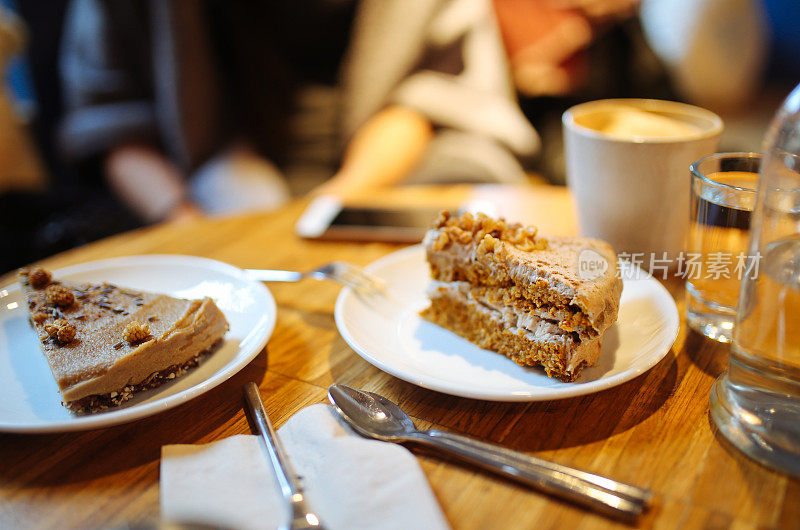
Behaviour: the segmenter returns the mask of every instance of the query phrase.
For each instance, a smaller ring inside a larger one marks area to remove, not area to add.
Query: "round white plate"
[[[182,298],[211,297],[225,314],[230,326],[222,344],[197,367],[173,381],[140,393],[119,407],[90,415],[75,416],[62,406],[59,392],[46,360],[40,350],[37,336],[29,324],[24,295],[16,284],[0,289],[0,431],[15,432],[59,432],[107,427],[147,417],[179,405],[219,385],[247,365],[263,348],[273,330],[276,317],[276,307],[273,297],[264,285],[247,279],[239,268],[216,261],[197,257],[170,255],[145,255],[90,262],[54,271],[56,278],[76,281],[107,282],[127,287],[163,293]]]
[[[414,246],[392,253],[366,267],[367,271],[385,280],[388,285],[388,297],[363,298],[346,287],[338,296],[335,311],[336,323],[343,338],[356,352],[373,365],[401,379],[429,389],[463,397],[499,401],[533,401],[559,399],[592,393],[618,385],[650,369],[664,357],[676,340],[679,328],[679,314],[673,299],[660,283],[642,270],[623,261],[623,288],[618,321],[605,333],[599,364],[584,370],[577,381],[569,383],[547,377],[542,369],[522,367],[500,354],[482,349],[451,332],[421,319],[417,314],[427,305],[426,290],[430,277],[422,246]]]

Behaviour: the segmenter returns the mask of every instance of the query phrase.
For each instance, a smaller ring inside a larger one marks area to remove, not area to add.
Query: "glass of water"
[[[728,371],[717,380],[711,392],[711,414],[722,435],[747,455],[773,468],[800,476],[800,156],[800,86],[789,97],[770,129],[766,140],[756,207],[753,213],[747,272],[742,281]]]
[[[682,260],[683,273],[686,279],[688,325],[703,335],[720,342],[731,342],[736,314],[740,285],[747,260],[747,247],[752,214],[756,201],[756,192],[762,155],[755,153],[718,153],[701,158],[690,166],[691,180],[691,201],[688,249]]]

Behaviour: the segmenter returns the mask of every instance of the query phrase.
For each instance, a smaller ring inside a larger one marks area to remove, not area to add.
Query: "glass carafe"
[[[789,96],[774,119],[765,138],[756,207],[752,219],[747,262],[743,275],[728,371],[717,380],[711,392],[711,414],[722,435],[746,454],[766,465],[800,477],[800,156],[800,85]]]

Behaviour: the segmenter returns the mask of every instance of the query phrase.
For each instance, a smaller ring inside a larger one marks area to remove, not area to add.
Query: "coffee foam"
[[[575,118],[575,123],[582,126],[616,138],[678,138],[696,135],[701,130],[693,124],[659,113],[646,111],[631,107],[619,106],[611,106]]]

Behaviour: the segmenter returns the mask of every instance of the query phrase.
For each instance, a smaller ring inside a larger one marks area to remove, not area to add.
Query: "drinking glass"
[[[752,220],[747,269],[741,287],[728,371],[716,381],[710,395],[711,414],[722,435],[746,454],[768,466],[800,477],[800,158],[786,151],[773,149],[765,153],[755,209]]]
[[[758,153],[717,153],[700,158],[690,166],[691,185],[690,221],[687,251],[682,260],[683,273],[686,279],[687,303],[687,322],[690,327],[709,338],[726,343],[731,341],[737,309],[741,281],[747,261],[747,247],[752,214],[756,201],[756,191],[762,158]]]

